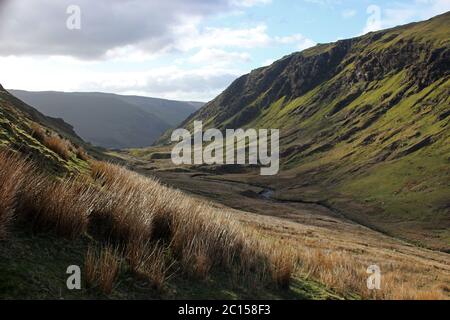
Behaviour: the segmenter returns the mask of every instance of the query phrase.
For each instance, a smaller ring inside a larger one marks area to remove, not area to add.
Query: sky
[[[0,82],[5,88],[38,91],[95,91],[148,96],[180,100],[209,101],[219,94],[236,78],[256,68],[267,65],[288,54],[322,43],[331,42],[398,25],[427,19],[450,10],[450,0],[399,0],[395,1],[373,0],[143,0],[0,0]]]

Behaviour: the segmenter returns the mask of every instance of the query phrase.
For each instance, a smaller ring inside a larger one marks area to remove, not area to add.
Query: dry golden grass
[[[43,127],[36,123],[33,122],[29,125],[33,136],[46,146],[48,148],[66,160],[70,158],[73,147],[71,143],[67,140],[59,137],[56,133],[48,133]],[[80,149],[76,150],[77,156],[79,155],[80,159],[87,160],[87,155],[85,154],[84,150]],[[86,159],[81,158],[82,157],[86,158]]]
[[[448,285],[450,281],[450,261],[448,254],[436,252],[408,245],[358,225],[335,220],[328,226],[326,222],[320,226],[297,223],[277,218],[268,217],[235,211],[236,217],[245,224],[247,230],[255,230],[270,243],[277,243],[286,250],[292,252],[287,256],[295,259],[296,265],[293,275],[300,278],[311,278],[325,285],[330,289],[346,297],[359,297],[365,299],[407,300],[450,300],[450,293]],[[369,275],[366,271],[369,265],[377,264],[381,270],[381,290],[367,290],[367,279]]]
[[[149,281],[154,288],[158,290],[162,290],[167,279],[168,279],[170,270],[173,264],[168,264],[167,261],[168,260],[165,248],[158,244],[153,244],[149,242],[131,242],[127,244],[125,256],[131,268],[135,274]]]
[[[35,230],[46,231],[54,231],[63,237],[74,238],[86,232],[89,220],[88,219],[94,208],[95,200],[95,195],[94,188],[87,181],[82,178],[75,179],[57,180],[49,178],[43,175],[35,174],[29,174],[27,183],[23,188],[23,193],[21,199],[21,211],[25,218]]]
[[[49,132],[38,124],[34,122],[30,123],[31,134],[48,148],[57,154],[65,160],[69,159],[71,154],[71,150],[74,149],[75,153],[80,159],[87,160],[87,155],[81,147],[75,150],[70,141],[60,137],[55,133]]]
[[[30,125],[31,132],[32,136],[39,140],[39,141],[43,142],[46,137],[47,137],[47,133],[45,129],[41,126],[38,124],[34,122],[33,121]]]
[[[98,287],[106,293],[111,292],[122,260],[126,261],[137,275],[146,278],[156,289],[162,289],[170,273],[177,269],[193,279],[205,279],[216,271],[226,271],[237,283],[258,286],[269,284],[288,289],[292,277],[309,277],[322,283],[339,294],[371,299],[449,299],[450,266],[448,257],[411,246],[356,225],[327,218],[322,225],[308,225],[277,218],[246,213],[216,206],[165,186],[155,179],[147,178],[115,165],[91,160],[92,177],[56,180],[21,168],[28,168],[25,162],[0,154],[0,159],[4,164],[0,170],[0,178],[5,181],[11,176],[9,185],[0,186],[0,197],[7,200],[0,203],[0,221],[8,221],[7,214],[14,205],[13,195],[19,191],[10,181],[27,181],[20,189],[21,211],[36,230],[53,231],[67,237],[78,237],[87,232],[120,251],[106,247],[98,254],[91,248],[86,255],[85,274],[87,282]],[[367,267],[372,264],[378,264],[382,271],[382,291],[369,291],[366,286]],[[26,177],[21,176],[16,172],[26,172]]]
[[[71,154],[71,143],[67,140],[63,139],[56,135],[52,135],[50,136],[45,136],[43,142],[45,146],[56,153],[64,159],[67,160],[70,158]]]
[[[407,261],[397,265],[395,267],[388,264],[382,263],[380,267],[382,271],[381,278],[381,290],[367,290],[366,281],[369,275],[365,272],[368,265],[366,265],[350,254],[340,253],[335,252],[326,254],[321,250],[316,250],[310,249],[306,254],[307,258],[312,256],[312,259],[302,266],[303,270],[310,273],[313,277],[326,284],[338,292],[348,295],[354,293],[365,299],[413,300],[444,299],[450,298],[437,288],[424,288],[425,283],[420,283],[423,279],[420,273],[415,274],[417,278],[406,276],[405,268],[407,267]],[[305,254],[300,254],[299,259],[305,259]]]
[[[104,294],[110,294],[114,287],[114,283],[118,275],[120,267],[120,256],[118,250],[105,246],[100,249],[100,253],[95,248],[89,247],[85,257],[85,277],[88,287],[98,287]]]
[[[89,246],[85,255],[84,266],[84,274],[86,285],[89,287],[94,287],[96,283],[97,279],[98,266],[97,265],[97,255],[96,250],[94,247],[90,246],[90,248]]]
[[[88,161],[90,158],[86,151],[81,147],[77,147],[76,149],[75,147],[75,153],[78,158],[85,161]]]
[[[162,289],[170,271],[179,270],[189,276],[198,279],[208,278],[212,272],[225,270],[239,279],[240,283],[247,281],[252,284],[265,285],[272,284],[287,288],[294,262],[286,258],[281,249],[259,240],[257,234],[246,234],[245,230],[227,213],[219,212],[206,203],[195,199],[179,191],[164,186],[156,180],[144,177],[119,166],[100,162],[91,161],[93,177],[64,178],[56,179],[30,170],[22,179],[27,181],[20,189],[20,214],[23,222],[30,225],[35,232],[54,232],[64,237],[71,238],[79,237],[88,233],[101,242],[122,249],[124,258],[137,275],[145,277],[155,288]],[[116,274],[114,258],[120,255],[116,252],[112,253],[105,248],[97,258],[90,249],[86,258],[86,268],[87,278],[91,284],[95,280],[103,292],[110,291]],[[17,180],[13,164],[18,161],[10,161],[3,167],[5,175]],[[5,193],[14,194],[19,190],[12,189],[12,183]],[[113,272],[105,267],[108,263],[112,264]],[[13,206],[12,199],[9,203],[8,208]]]
[[[257,193],[262,189],[250,185],[254,179],[241,174],[231,174],[194,177],[196,170],[186,173],[163,170],[152,172],[165,182],[202,196],[196,196],[200,201],[208,198],[219,199],[214,204],[218,211],[231,212],[233,219],[238,221],[247,235],[254,231],[258,237],[269,245],[281,248],[278,252],[295,261],[296,267],[292,273],[295,278],[302,279],[306,277],[319,282],[340,295],[348,298],[357,297],[368,299],[450,299],[450,254],[424,249],[369,229],[345,219],[340,215],[320,205],[269,200],[243,195],[245,191],[251,190]],[[374,264],[381,268],[381,290],[367,290],[367,267]],[[142,167],[138,164],[135,168],[145,174],[151,174]],[[238,205],[241,210],[229,209]]]
[[[283,244],[275,241],[270,242],[266,242],[269,248],[264,249],[270,252],[273,252],[271,256],[273,260],[272,259],[271,266],[272,270],[271,272],[272,280],[280,287],[285,289],[289,288],[290,283],[292,275],[294,274],[296,262],[295,259],[295,251],[288,246],[284,248]],[[283,250],[278,249],[283,247]]]
[[[22,185],[25,181],[31,170],[31,166],[25,161],[18,156],[4,150],[0,150],[0,240],[6,237],[8,233],[8,228],[15,214],[15,207],[18,194]]]
[[[290,273],[293,269],[290,260],[278,252],[283,249],[273,247],[269,248],[255,237],[249,236],[231,216],[225,213],[219,213],[210,206],[181,192],[164,186],[156,180],[144,177],[118,166],[102,162],[93,161],[91,165],[94,179],[102,186],[101,192],[105,196],[94,215],[109,223],[112,238],[119,241],[131,243],[149,239],[165,245],[170,249],[186,274],[201,279],[207,278],[211,271],[216,268],[225,269],[240,274],[244,280],[256,277],[263,283],[275,283],[285,288],[290,279]]]

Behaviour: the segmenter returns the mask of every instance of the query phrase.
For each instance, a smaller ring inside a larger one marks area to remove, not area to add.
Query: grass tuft
[[[65,160],[69,159],[71,155],[71,151],[73,148],[72,144],[67,140],[58,136],[56,133],[48,133],[43,127],[36,123],[33,122],[29,125],[33,136],[48,148],[60,156]],[[80,159],[85,160],[87,159],[87,154],[80,148],[76,150],[77,157],[78,155]]]
[[[17,155],[4,150],[0,150],[0,239],[6,238],[8,234],[8,228],[14,217],[18,193],[24,182],[28,182],[27,177],[31,170],[31,165]]]
[[[85,274],[87,285],[92,288],[98,287],[103,294],[110,294],[114,287],[114,283],[118,275],[120,268],[120,259],[118,250],[107,246],[100,248],[100,252],[93,247],[89,247],[85,257]]]

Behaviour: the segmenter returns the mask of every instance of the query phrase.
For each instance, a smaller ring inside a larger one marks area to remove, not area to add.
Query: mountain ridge
[[[450,13],[445,13],[429,20],[396,27],[333,43],[320,45],[286,56],[269,66],[257,69],[233,82],[224,92],[188,118],[181,126],[190,129],[195,120],[202,121],[205,129],[213,127],[221,130],[241,128],[280,128],[281,174],[275,178],[251,177],[277,190],[280,198],[326,201],[351,213],[351,218],[368,225],[447,250],[450,237],[450,184],[449,159],[450,149],[449,111],[450,73]],[[350,210],[348,198],[354,203],[364,204]],[[167,144],[169,137],[167,133],[159,141]]]

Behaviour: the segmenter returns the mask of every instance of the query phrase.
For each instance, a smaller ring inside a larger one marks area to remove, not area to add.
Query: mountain
[[[348,217],[386,232],[441,248],[447,248],[450,241],[450,55],[450,12],[429,20],[370,33],[360,37],[317,46],[285,57],[269,66],[257,69],[233,82],[224,92],[187,119],[181,126],[191,127],[194,120],[202,120],[205,128],[279,128],[282,170],[281,174],[272,178],[254,178],[275,189],[279,198],[301,201],[320,201],[341,209]],[[160,141],[167,142],[167,135]]]
[[[124,96],[108,94],[104,95],[115,96],[128,104],[132,104],[141,109],[154,115],[156,115],[172,127],[174,127],[184,121],[189,116],[205,104],[201,102],[186,102],[153,98],[138,96]]]
[[[198,108],[200,103],[192,102],[184,102],[135,96],[122,96],[113,94],[97,93],[34,92],[16,90],[9,90],[13,95],[33,106],[41,112],[49,116],[61,118],[73,125],[76,132],[86,141],[99,146],[109,148],[128,148],[149,146],[165,131],[169,128],[174,127],[185,119]]]

